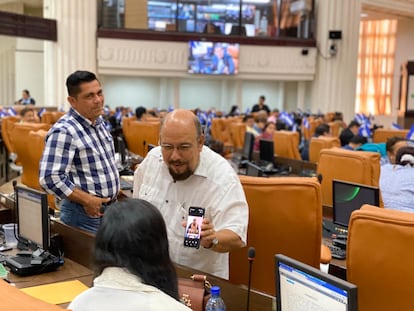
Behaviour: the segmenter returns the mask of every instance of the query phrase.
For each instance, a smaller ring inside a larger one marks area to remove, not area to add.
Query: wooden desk
[[[9,273],[8,279],[13,283],[14,283],[16,287],[21,288],[47,284],[72,280],[79,280],[87,286],[90,287],[92,286],[93,275],[93,271],[65,257],[65,263],[55,271],[31,276],[19,276],[12,273]]]
[[[84,231],[66,225],[59,221],[54,221],[52,225],[52,232],[58,232],[62,236],[64,248],[65,256],[70,259],[92,269],[93,267],[93,259],[94,235]],[[238,311],[246,309],[247,295],[247,288],[233,284],[223,279],[209,275],[208,274],[208,279],[212,285],[219,285],[222,289],[222,296],[226,304],[228,311]],[[258,292],[251,292],[250,303],[250,309],[257,311],[268,311],[272,310],[272,298],[274,297]],[[178,277],[188,278],[193,274],[199,272],[187,267],[177,265],[177,269],[176,269]],[[273,274],[273,271],[268,272]]]

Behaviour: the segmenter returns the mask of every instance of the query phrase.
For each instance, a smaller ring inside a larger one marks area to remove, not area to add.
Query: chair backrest
[[[340,147],[340,141],[338,137],[318,136],[320,137],[312,137],[309,143],[309,161],[315,163],[319,162],[320,152],[321,150],[327,148]]]
[[[11,133],[14,126],[14,125],[20,121],[20,117],[16,116],[6,116],[1,119],[1,132],[3,141],[9,154],[11,153],[15,153],[15,150],[13,144],[12,146]]]
[[[127,127],[123,127],[123,134],[129,151],[140,156],[145,157],[148,152],[148,144],[158,145],[160,129],[160,122],[131,121],[129,121]]]
[[[328,123],[328,124],[330,128],[330,132],[333,137],[339,137],[342,128],[343,122],[338,120],[337,121],[333,121]]]
[[[230,125],[230,132],[232,143],[235,149],[238,150],[243,148],[246,129],[246,127],[244,123],[240,122],[232,122]]]
[[[57,120],[65,114],[65,112],[57,111],[44,111],[41,117],[41,123],[53,124],[57,122]]]
[[[34,147],[29,139],[28,135],[31,130],[38,130],[42,129],[47,131],[51,128],[51,124],[38,123],[16,123],[13,128],[11,132],[11,141],[17,155],[18,160],[24,168],[24,166],[28,166],[33,165],[28,157],[28,150]],[[23,172],[22,177],[22,184],[25,177]]]
[[[335,179],[373,186],[379,187],[380,163],[380,154],[376,152],[354,151],[334,147],[329,149],[322,149],[317,167],[317,173],[322,175],[322,203],[326,206],[332,206],[332,180]]]
[[[387,140],[388,138],[396,136],[405,138],[407,135],[409,131],[408,129],[404,129],[398,130],[387,129],[379,128],[380,129],[376,129],[373,134],[373,142],[376,143],[387,142]]]
[[[414,258],[414,250],[411,246],[414,239],[414,213],[404,212],[380,208],[365,204],[361,209],[352,213],[348,232],[347,253],[347,281],[358,285],[358,298],[359,310],[411,310],[413,306],[414,272],[413,266]]]
[[[274,147],[274,153],[278,156],[297,160],[301,160],[301,156],[299,152],[299,133],[295,131],[294,132],[290,131],[280,130],[282,131],[275,131],[273,135]]]
[[[252,278],[252,288],[253,288],[275,296],[274,262],[274,254],[281,253],[315,267],[319,267],[321,255],[322,215],[321,187],[316,178],[306,177],[288,177],[268,178],[245,176],[239,176],[245,193],[249,208],[248,246],[238,250],[230,252],[230,282],[238,284],[248,284],[248,269],[247,252],[249,245],[256,248],[256,258],[254,264]]]

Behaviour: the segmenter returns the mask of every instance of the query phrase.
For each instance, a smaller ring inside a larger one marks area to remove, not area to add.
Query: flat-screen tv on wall
[[[240,45],[238,44],[222,42],[198,41],[189,41],[188,73],[194,74],[217,75],[234,75],[238,73],[239,53]]]

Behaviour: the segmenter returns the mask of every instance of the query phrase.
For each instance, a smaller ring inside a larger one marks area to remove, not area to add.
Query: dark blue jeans
[[[62,203],[60,210],[60,220],[64,223],[71,226],[75,227],[94,233],[98,230],[101,222],[101,217],[91,217],[86,214],[84,210],[82,205],[65,199]]]

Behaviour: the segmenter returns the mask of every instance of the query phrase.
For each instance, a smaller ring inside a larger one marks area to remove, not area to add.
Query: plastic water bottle
[[[211,292],[211,296],[208,300],[206,306],[205,311],[225,311],[226,309],[223,299],[220,296],[220,287],[218,286],[212,286],[210,292]]]

